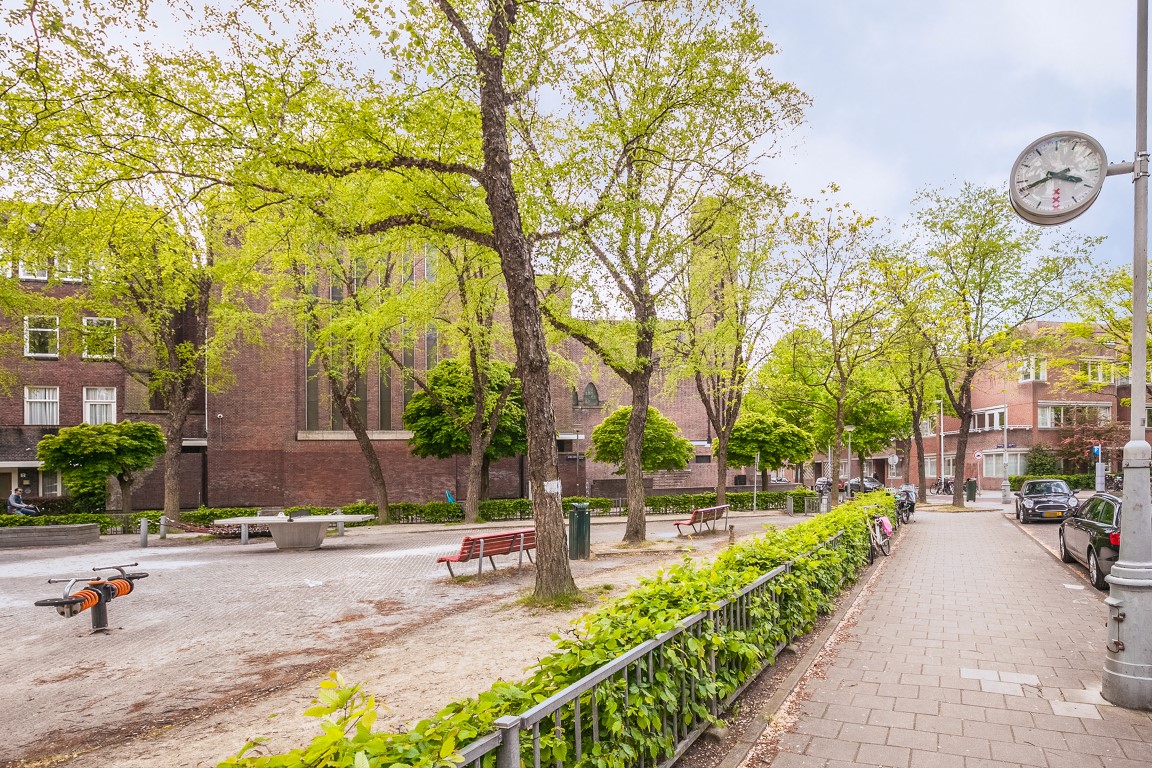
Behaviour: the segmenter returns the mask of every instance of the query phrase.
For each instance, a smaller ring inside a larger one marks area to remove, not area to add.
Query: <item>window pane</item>
[[[87,317],[83,319],[83,333],[83,356],[88,359],[110,359],[114,357],[116,352],[116,321],[112,318],[95,318]]]
[[[25,387],[25,425],[59,425],[59,389],[55,387]]]
[[[59,347],[59,321],[57,317],[43,316],[26,316],[25,321],[25,356],[57,356]]]
[[[92,387],[84,387],[84,417],[85,423],[93,425],[107,423],[116,423],[116,388]]]

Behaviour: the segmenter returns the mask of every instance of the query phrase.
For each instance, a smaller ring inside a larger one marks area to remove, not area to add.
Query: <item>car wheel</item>
[[[1066,544],[1063,530],[1059,531],[1058,546],[1058,550],[1061,561],[1065,563],[1071,563],[1075,562],[1075,559],[1068,550]]]
[[[1094,587],[1101,591],[1108,590],[1109,586],[1101,572],[1095,551],[1089,550],[1088,557],[1088,569],[1090,581]]]
[[[1019,519],[1022,524],[1027,524],[1030,522],[1027,511],[1022,508],[1020,512]]]
[[[1017,504],[1015,508],[1015,516],[1018,521],[1022,520],[1021,519],[1021,509],[1019,505]]]

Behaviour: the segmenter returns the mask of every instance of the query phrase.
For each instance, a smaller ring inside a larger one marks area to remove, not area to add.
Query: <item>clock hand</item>
[[[1056,174],[1053,174],[1052,178],[1057,179],[1068,181],[1074,183],[1079,183],[1084,179],[1080,178],[1082,177],[1069,175],[1065,173],[1060,173]]]
[[[1044,177],[1026,186],[1025,189],[1031,189],[1044,183],[1054,178],[1059,178],[1070,181],[1073,179],[1065,176],[1070,171],[1070,167],[1066,167],[1065,169],[1056,172],[1050,171],[1046,172]],[[1078,181],[1081,180],[1077,178],[1074,180]]]

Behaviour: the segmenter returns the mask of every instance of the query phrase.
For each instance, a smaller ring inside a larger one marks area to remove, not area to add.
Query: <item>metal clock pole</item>
[[[1111,585],[1110,595],[1105,601],[1109,608],[1107,651],[1102,679],[1102,696],[1113,704],[1141,710],[1152,710],[1152,511],[1149,464],[1152,459],[1152,448],[1146,440],[1147,334],[1148,271],[1147,264],[1148,230],[1147,78],[1148,72],[1148,0],[1137,0],[1137,63],[1136,150],[1134,163],[1109,167],[1109,174],[1132,172],[1134,176],[1133,325],[1131,380],[1132,384],[1131,435],[1123,453],[1124,479],[1121,539],[1119,557],[1106,579]]]

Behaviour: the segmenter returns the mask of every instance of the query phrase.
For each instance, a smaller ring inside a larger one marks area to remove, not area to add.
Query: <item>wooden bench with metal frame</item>
[[[693,509],[691,518],[674,522],[678,531],[678,535],[682,535],[682,526],[691,526],[694,533],[698,533],[698,527],[715,532],[715,521],[722,519],[727,520],[730,505],[726,504],[712,507]]]
[[[536,532],[533,528],[524,530],[510,531],[472,536],[466,536],[463,540],[459,552],[453,555],[438,557],[437,563],[446,563],[451,576],[455,576],[452,567],[452,563],[466,562],[474,559],[478,560],[478,575],[482,574],[484,558],[488,558],[494,571],[495,567],[494,556],[518,553],[519,557],[517,567],[519,571],[525,554],[532,563],[531,551],[536,547]]]

